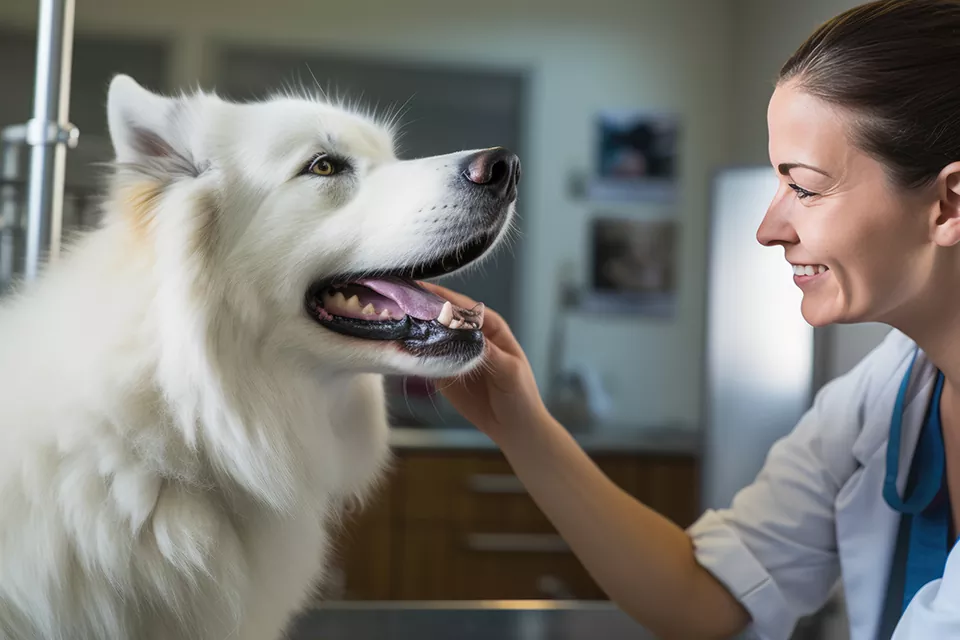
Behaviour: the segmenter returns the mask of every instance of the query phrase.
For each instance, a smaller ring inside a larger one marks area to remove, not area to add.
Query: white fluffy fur
[[[414,262],[435,253],[471,211],[450,184],[462,154],[398,162],[389,129],[359,114],[319,100],[285,97],[240,106],[203,93],[169,99],[148,92],[121,75],[110,86],[107,115],[118,161],[101,228],[83,237],[34,285],[25,287],[0,308],[0,638],[7,640],[233,639],[272,640],[279,637],[322,573],[329,532],[344,501],[364,497],[389,459],[381,372],[451,376],[477,364],[415,358],[385,344],[363,344],[318,327],[303,311],[304,292],[316,277]],[[331,178],[293,177],[320,150],[344,154],[355,164],[351,174]]]

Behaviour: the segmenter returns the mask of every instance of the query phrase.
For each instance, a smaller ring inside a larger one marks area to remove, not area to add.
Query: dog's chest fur
[[[253,353],[232,353],[229,340],[209,353],[225,350],[224,357],[200,358],[213,368],[196,367],[189,352],[180,353],[182,385],[166,384],[160,363],[167,354],[152,341],[135,293],[103,313],[102,305],[78,299],[86,278],[103,277],[94,237],[74,261],[74,270],[53,275],[44,286],[0,315],[0,335],[17,336],[0,340],[0,359],[20,363],[0,375],[0,640],[165,640],[276,639],[321,578],[331,536],[344,502],[365,496],[387,460],[387,435],[381,378],[375,375],[325,376]],[[56,319],[48,312],[53,308],[75,310]],[[124,276],[114,275],[114,285],[125,286]]]

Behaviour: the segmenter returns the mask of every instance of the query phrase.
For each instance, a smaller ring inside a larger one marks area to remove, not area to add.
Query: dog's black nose
[[[515,199],[521,172],[520,163],[518,156],[506,148],[497,147],[475,153],[467,158],[464,165],[463,176],[468,182],[488,190],[492,195],[509,200]]]

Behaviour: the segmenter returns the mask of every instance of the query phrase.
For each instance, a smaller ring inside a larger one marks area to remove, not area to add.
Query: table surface
[[[572,435],[585,450],[592,453],[645,453],[667,455],[699,455],[701,436],[696,430],[683,426],[664,426],[640,428],[623,426],[602,426],[580,431],[571,431]],[[472,427],[412,427],[396,426],[391,429],[390,442],[393,448],[401,450],[496,450],[496,445],[486,435]]]
[[[331,602],[320,605],[301,617],[290,636],[291,640],[655,640],[653,636],[609,602],[565,601],[484,601],[480,602]]]

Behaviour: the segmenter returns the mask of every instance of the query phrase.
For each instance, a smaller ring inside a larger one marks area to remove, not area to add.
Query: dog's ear
[[[184,100],[157,95],[144,88],[129,76],[117,74],[110,83],[107,103],[108,125],[118,164],[155,175],[160,173],[172,178],[176,176],[197,176],[200,171],[191,151],[188,107]]]

